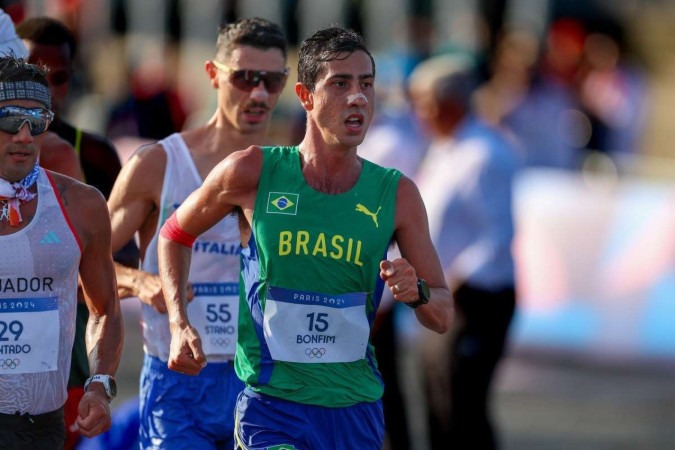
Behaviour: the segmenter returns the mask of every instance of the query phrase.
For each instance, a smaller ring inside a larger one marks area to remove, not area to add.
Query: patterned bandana
[[[30,201],[37,195],[27,190],[36,182],[39,172],[39,166],[37,162],[30,173],[20,181],[11,183],[0,177],[0,220],[9,220],[10,225],[16,227],[22,220],[20,212],[20,204]]]

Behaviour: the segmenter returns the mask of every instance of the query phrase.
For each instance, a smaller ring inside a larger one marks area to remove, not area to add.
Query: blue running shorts
[[[141,372],[140,389],[140,448],[149,450],[218,449],[231,450],[234,446],[234,414],[237,396],[245,386],[236,376],[233,363],[209,363],[198,376],[183,375],[169,369],[166,363],[157,358],[146,354]]]
[[[360,403],[348,407],[332,408],[296,403],[256,393],[246,388],[239,395],[236,407],[236,435],[238,450],[381,450],[384,437],[384,418],[381,400],[369,403]]]

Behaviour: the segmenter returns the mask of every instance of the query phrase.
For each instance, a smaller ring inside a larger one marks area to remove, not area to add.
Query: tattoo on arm
[[[65,182],[57,185],[57,189],[59,194],[59,197],[64,206],[68,206],[69,204],[68,196],[66,194],[68,190],[68,186]]]

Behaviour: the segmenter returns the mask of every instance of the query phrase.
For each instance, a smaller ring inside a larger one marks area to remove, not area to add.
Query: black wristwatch
[[[417,284],[418,292],[418,300],[411,302],[405,304],[414,309],[420,306],[428,303],[430,298],[430,290],[428,285],[424,279],[418,278]]]
[[[94,375],[87,379],[84,385],[84,391],[86,392],[88,387],[90,383],[95,382],[99,382],[103,384],[106,395],[109,401],[113,400],[117,393],[117,389],[115,380],[113,376],[109,375]]]

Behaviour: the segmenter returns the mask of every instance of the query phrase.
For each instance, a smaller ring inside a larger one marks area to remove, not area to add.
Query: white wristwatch
[[[106,395],[109,401],[115,398],[117,391],[116,383],[114,377],[110,375],[102,375],[98,374],[94,375],[87,379],[84,385],[84,391],[86,392],[88,387],[90,383],[94,382],[98,382],[103,384]]]

